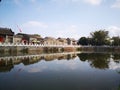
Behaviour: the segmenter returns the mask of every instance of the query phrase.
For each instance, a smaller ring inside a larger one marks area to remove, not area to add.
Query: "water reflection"
[[[69,54],[65,53],[54,53],[52,54],[48,54],[32,55],[16,56],[0,57],[0,72],[4,72],[9,71],[13,68],[14,68],[14,64],[15,65],[22,63],[25,65],[28,65],[40,62],[42,60],[48,61],[52,61],[57,59],[58,60],[72,60],[78,56],[80,61],[87,62],[85,61],[89,62],[90,66],[95,68],[102,69],[119,69],[120,67],[120,54],[116,53],[118,54],[114,53],[115,54],[100,53],[78,53],[80,54],[73,53]],[[74,64],[74,62],[71,63]],[[71,64],[70,66],[72,66]]]
[[[120,54],[110,53],[109,54],[105,53],[77,53],[73,52],[71,53],[56,53],[46,54],[30,55],[6,56],[4,56],[0,57],[0,90],[10,90],[8,89],[15,90],[49,90],[47,89],[54,90],[119,90],[120,88]]]
[[[19,65],[17,64],[23,63],[24,65],[28,65],[40,62],[42,60],[48,61],[52,61],[57,59],[58,60],[66,60],[67,59],[68,60],[76,58],[77,54],[73,53],[69,54],[67,53],[55,53],[51,54],[47,54],[35,55],[31,55],[17,56],[12,56],[4,57],[0,57],[0,72],[4,72],[9,71],[15,66],[13,65]]]
[[[110,54],[98,53],[80,53],[82,54],[78,54],[78,58],[79,57],[81,61],[86,61],[86,59],[89,63],[90,62],[91,67],[99,68],[100,69],[105,69],[110,67],[108,66],[110,59],[109,61],[110,57]]]
[[[116,53],[112,54],[104,53],[79,53],[81,54],[77,54],[80,60],[84,62],[87,61],[90,63],[91,67],[92,67],[100,69],[106,69],[110,68],[111,69],[115,69],[120,68],[120,54]]]

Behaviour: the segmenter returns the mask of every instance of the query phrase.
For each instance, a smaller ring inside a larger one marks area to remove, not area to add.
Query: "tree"
[[[107,40],[109,37],[108,33],[110,32],[103,30],[98,30],[100,31],[96,31],[89,34],[92,36],[92,45],[104,45],[108,44],[108,41]]]
[[[119,46],[120,44],[120,37],[112,37],[113,43],[112,41],[112,45],[117,46]]]
[[[78,41],[78,45],[88,45],[88,39],[85,37],[81,37]]]

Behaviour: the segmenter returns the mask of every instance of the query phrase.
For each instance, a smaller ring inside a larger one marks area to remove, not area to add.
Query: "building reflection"
[[[25,65],[28,65],[36,63],[41,61],[42,60],[48,61],[59,60],[69,60],[73,59],[77,57],[77,54],[75,53],[54,53],[50,54],[45,54],[35,55],[31,55],[17,56],[7,56],[9,57],[5,56],[6,57],[0,57],[0,72],[7,72],[11,70],[14,66],[15,65],[22,63]]]
[[[24,55],[14,56],[10,56],[0,57],[0,72],[6,72],[11,71],[12,68],[14,68],[14,65],[19,65],[17,64],[23,63],[24,65],[28,65],[40,62],[42,60],[48,61],[59,60],[72,60],[76,58],[77,57],[78,57],[80,61],[84,62],[88,62],[89,63],[91,67],[101,69],[119,69],[118,72],[120,72],[120,54],[116,53],[111,54],[110,52],[110,54],[104,53],[78,53],[80,54],[74,53],[50,53],[52,54],[47,54],[31,55]]]

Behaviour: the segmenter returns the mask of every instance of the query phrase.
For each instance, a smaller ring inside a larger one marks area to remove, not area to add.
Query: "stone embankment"
[[[40,53],[44,53],[59,52],[70,52],[77,51],[80,46],[75,45],[77,46],[73,45],[22,45],[18,44],[20,45],[13,45],[9,44],[5,45],[7,44],[2,45],[4,44],[0,45],[0,53],[8,53],[6,52],[11,53],[15,53],[16,51],[16,53],[20,52],[27,53],[34,53],[35,52]]]
[[[8,44],[1,44],[0,47],[0,53],[16,53],[20,52],[32,54],[33,53],[51,53],[55,52],[53,53],[58,52],[72,52],[76,51],[87,52],[120,52],[120,46],[88,46],[72,45],[26,45],[18,44],[20,45]]]
[[[116,53],[120,52],[120,46],[80,46],[79,49],[79,51],[84,52],[102,52],[100,53],[105,52],[116,52]]]

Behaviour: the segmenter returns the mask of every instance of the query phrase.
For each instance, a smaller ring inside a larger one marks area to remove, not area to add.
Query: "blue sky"
[[[78,39],[83,36],[90,36],[90,33],[100,29],[105,29],[110,32],[110,36],[120,36],[120,0],[2,0],[0,3],[0,27],[5,27],[12,28],[12,29],[15,33],[19,33],[19,29],[17,28],[17,24],[21,29],[23,33],[34,34],[39,34],[43,37],[47,36],[51,36],[56,38],[59,37],[65,37],[65,38],[69,37],[73,38]]]

